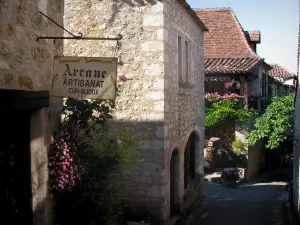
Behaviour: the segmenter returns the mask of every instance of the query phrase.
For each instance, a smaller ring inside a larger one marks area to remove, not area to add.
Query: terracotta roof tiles
[[[208,27],[209,31],[205,33],[204,37],[205,49],[205,57],[212,58],[237,58],[258,57],[254,51],[251,48],[248,43],[243,30],[234,13],[231,8],[213,8],[211,9],[195,9],[196,13],[203,22]]]
[[[204,62],[205,66],[205,71],[207,74],[210,73],[239,73],[245,73],[250,71],[255,68],[260,64],[258,63],[262,63],[262,60],[253,57],[251,58],[205,58]]]
[[[269,76],[276,78],[289,78],[296,77],[296,75],[290,72],[286,69],[281,66],[280,66],[276,64],[271,64],[272,69],[268,72]]]
[[[204,34],[205,69],[206,73],[244,73],[248,72],[254,68],[259,64],[265,61],[257,55],[252,49],[249,44],[244,31],[231,8],[211,8],[207,9],[194,9],[197,15],[207,27],[209,31]],[[251,33],[251,38],[257,39],[257,32]]]

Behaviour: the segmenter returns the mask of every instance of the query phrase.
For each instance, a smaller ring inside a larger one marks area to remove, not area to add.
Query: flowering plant
[[[239,96],[239,95],[235,93],[230,93],[232,94],[225,94],[224,96],[224,100],[230,101],[234,99],[234,98]]]
[[[214,92],[216,93],[207,93],[205,96],[206,99],[210,102],[215,102],[219,100],[220,98],[220,94],[219,96],[218,92]]]
[[[71,143],[67,143],[64,139],[60,138],[61,139],[55,139],[50,152],[49,159],[49,165],[48,163],[50,174],[50,183],[52,191],[66,191],[71,190],[73,186],[75,186],[76,181],[80,181],[79,174],[79,169],[74,159],[75,155],[76,155],[75,150],[75,146]]]
[[[123,75],[122,74],[119,78],[121,82],[122,80],[124,82],[128,80],[127,76]]]
[[[230,89],[240,89],[240,82],[233,79],[234,80],[229,81],[231,82],[226,82],[224,85],[225,88]]]
[[[237,180],[239,178],[237,170],[234,168],[225,168],[222,173],[221,176],[221,178],[226,179],[233,179]]]

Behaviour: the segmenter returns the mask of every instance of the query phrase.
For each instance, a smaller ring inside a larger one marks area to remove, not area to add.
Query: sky
[[[244,30],[261,30],[261,44],[257,44],[257,53],[269,63],[275,63],[287,68],[290,72],[297,73],[297,54],[299,22],[299,5],[298,0],[254,0],[250,1],[240,0],[186,0],[193,8],[205,8],[228,7],[232,8]]]

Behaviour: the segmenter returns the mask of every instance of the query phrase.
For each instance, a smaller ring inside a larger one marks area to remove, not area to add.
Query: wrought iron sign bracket
[[[80,35],[75,35],[56,22],[52,19],[43,13],[39,11],[39,13],[40,13],[49,20],[59,27],[65,31],[72,36],[70,37],[59,37],[47,36],[41,37],[41,36],[37,38],[37,42],[38,41],[42,39],[51,39],[55,40],[60,39],[66,39],[83,40],[96,40],[113,41],[118,41],[122,39],[122,35],[120,34],[115,37],[83,37],[83,35],[80,31],[78,34]]]

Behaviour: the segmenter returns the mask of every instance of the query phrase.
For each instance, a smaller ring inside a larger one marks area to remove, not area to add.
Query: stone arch
[[[179,148],[178,150],[177,148],[173,150],[170,161],[170,183],[169,181],[170,187],[170,217],[171,217],[180,213],[180,200],[179,202],[180,196],[180,163]]]
[[[201,165],[201,155],[200,140],[199,133],[196,131],[192,131],[189,136],[186,142],[184,153],[184,189],[187,189],[189,181],[192,179],[195,179],[201,168],[199,168]]]

